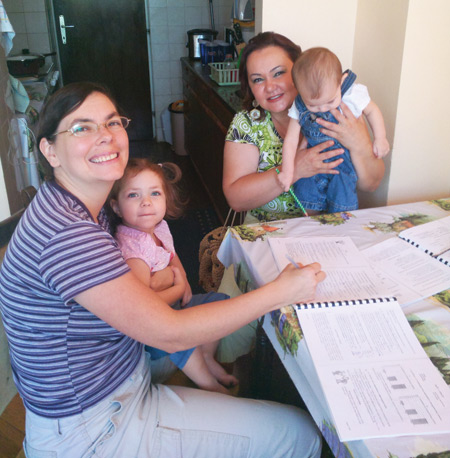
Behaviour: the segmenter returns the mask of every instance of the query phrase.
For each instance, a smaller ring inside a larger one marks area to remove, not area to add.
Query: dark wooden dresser
[[[229,207],[223,194],[222,187],[223,153],[225,136],[235,113],[241,108],[241,99],[239,95],[240,86],[219,86],[210,77],[210,67],[201,66],[201,62],[186,58],[182,58],[183,93],[185,101],[184,119],[185,123],[185,147],[199,176],[211,199],[220,219],[224,221],[228,212]]]

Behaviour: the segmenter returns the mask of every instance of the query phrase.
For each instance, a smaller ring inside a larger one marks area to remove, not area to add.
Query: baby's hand
[[[389,152],[390,150],[390,146],[386,138],[384,137],[382,138],[375,138],[373,144],[373,149],[374,155],[378,158],[382,158],[386,156]]]
[[[293,173],[291,173],[284,171],[280,171],[280,172],[277,176],[277,178],[284,192],[285,192],[289,191],[293,178]]]

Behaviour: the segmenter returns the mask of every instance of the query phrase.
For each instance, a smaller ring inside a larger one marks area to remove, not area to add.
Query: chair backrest
[[[22,190],[20,194],[24,208],[28,208],[27,207],[31,202],[35,195],[36,195],[37,191],[33,186],[28,186]]]

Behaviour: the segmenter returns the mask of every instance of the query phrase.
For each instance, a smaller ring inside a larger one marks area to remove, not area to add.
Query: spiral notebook
[[[399,233],[399,237],[450,267],[450,216],[448,216],[437,220],[407,229]]]
[[[395,298],[375,299],[303,304],[296,306],[297,315],[330,412],[330,420],[334,425],[341,441],[347,441],[390,436],[450,433],[450,389],[421,346]]]
[[[305,265],[314,262],[319,262],[327,275],[324,281],[318,284],[316,291],[315,300],[321,302],[332,300],[350,300],[363,298],[367,299],[372,298],[384,297],[389,294],[380,281],[367,259],[358,249],[350,237],[283,237],[277,238],[269,238],[269,244],[276,263],[280,272],[290,262],[286,255],[298,262]]]
[[[387,296],[379,279],[372,269],[367,258],[357,248],[349,237],[303,237],[299,238],[271,238],[269,242],[275,261],[281,271],[288,262],[286,255],[305,264],[315,261],[320,262],[328,277],[318,285],[315,301],[295,305],[297,316],[330,412],[329,420],[335,427],[341,441],[347,441],[388,436],[433,434],[450,432],[450,391],[442,376],[432,363],[415,336],[396,298]]]

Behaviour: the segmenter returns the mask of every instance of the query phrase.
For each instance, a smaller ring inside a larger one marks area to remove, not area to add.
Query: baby
[[[340,109],[341,101],[345,103],[356,117],[365,115],[373,133],[373,152],[378,159],[384,157],[389,151],[389,144],[386,138],[386,132],[383,117],[378,107],[370,98],[366,87],[360,84],[353,84],[357,76],[349,70],[343,73],[341,64],[336,55],[326,48],[311,48],[301,54],[294,64],[292,70],[293,81],[299,94],[288,113],[291,118],[284,141],[282,153],[282,170],[279,174],[278,178],[284,190],[288,191],[292,183],[294,171],[294,161],[300,138],[300,130],[307,140],[309,146],[314,146],[327,140],[334,140],[335,146],[327,149],[343,148],[344,152],[341,157],[345,160],[335,168],[340,174],[318,174],[312,177],[300,179],[293,184],[294,193],[305,208],[317,212],[335,212],[353,210],[358,208],[356,189],[357,176],[348,150],[332,138],[320,133],[321,126],[314,121],[319,117],[325,120],[338,123],[329,110]]]

